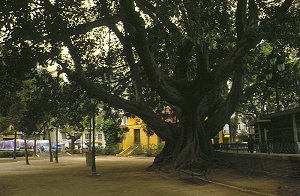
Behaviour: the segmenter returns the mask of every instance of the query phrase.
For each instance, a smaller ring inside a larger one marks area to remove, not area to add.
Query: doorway
[[[134,129],[134,144],[140,144],[140,129]]]

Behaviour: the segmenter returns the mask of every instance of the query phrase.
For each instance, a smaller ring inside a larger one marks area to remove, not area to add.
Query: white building
[[[85,130],[84,132],[75,132],[71,133],[72,135],[76,134],[80,135],[80,138],[75,141],[75,149],[77,149],[82,146],[84,147],[82,148],[88,148],[90,140],[90,134],[89,130]],[[64,132],[62,132],[58,131],[58,144],[62,145],[64,149],[65,148],[70,148],[71,142],[70,135]],[[95,146],[104,148],[106,145],[105,139],[103,131],[101,131],[95,130]],[[51,131],[50,133],[51,141],[52,145],[56,145],[56,131]],[[45,139],[48,139],[48,135],[46,133]],[[91,132],[91,142],[93,141],[92,134]]]

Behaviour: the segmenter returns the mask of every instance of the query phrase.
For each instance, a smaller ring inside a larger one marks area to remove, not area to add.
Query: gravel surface
[[[151,196],[153,195],[158,196],[162,195],[171,196],[183,196],[187,195],[194,196],[203,196],[207,195],[212,196],[275,195],[300,195],[300,183],[297,179],[278,178],[266,176],[259,176],[252,174],[242,174],[230,169],[224,168],[218,168],[213,170],[206,176],[195,177],[182,173],[177,173],[149,172],[145,169],[153,162],[153,158],[139,157],[127,157],[101,156],[96,157],[97,175],[92,177],[90,168],[86,166],[85,158],[80,155],[72,156],[65,155],[59,158],[59,163],[51,162],[45,155],[30,160],[30,165],[26,165],[24,158],[18,158],[17,162],[10,159],[0,159],[0,196],[36,196],[41,196],[45,195],[50,196],[83,196],[87,195],[116,196]]]

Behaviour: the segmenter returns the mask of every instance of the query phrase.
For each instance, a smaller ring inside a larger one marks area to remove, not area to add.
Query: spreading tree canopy
[[[165,141],[165,147],[155,160],[153,166],[160,167],[181,168],[193,166],[207,165],[211,161],[212,149],[210,140],[228,121],[238,105],[243,91],[243,81],[245,70],[249,66],[247,57],[264,41],[275,42],[280,39],[286,48],[298,49],[297,40],[299,36],[299,2],[291,0],[262,1],[250,0],[224,1],[166,0],[162,1],[152,0],[94,0],[78,1],[34,0],[28,1],[2,0],[0,5],[1,9],[1,21],[4,47],[20,45],[30,48],[30,62],[36,62],[43,66],[53,64],[58,67],[58,71],[66,73],[69,80],[77,83],[92,97],[102,101],[113,107],[122,109],[138,116],[160,137]],[[176,121],[166,122],[161,115],[161,110],[167,106],[171,108]],[[291,31],[284,33],[284,28]]]

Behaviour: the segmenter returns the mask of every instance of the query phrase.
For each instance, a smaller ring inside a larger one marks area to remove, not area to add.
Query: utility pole
[[[57,124],[56,129],[56,147],[55,158],[55,162],[58,163],[58,131],[59,129]]]
[[[92,175],[96,175],[96,170],[95,155],[95,108],[93,108],[92,115],[92,119],[91,117],[92,123],[92,130],[93,136],[92,136],[93,138],[92,143],[93,141],[92,146],[92,168],[91,166]]]

